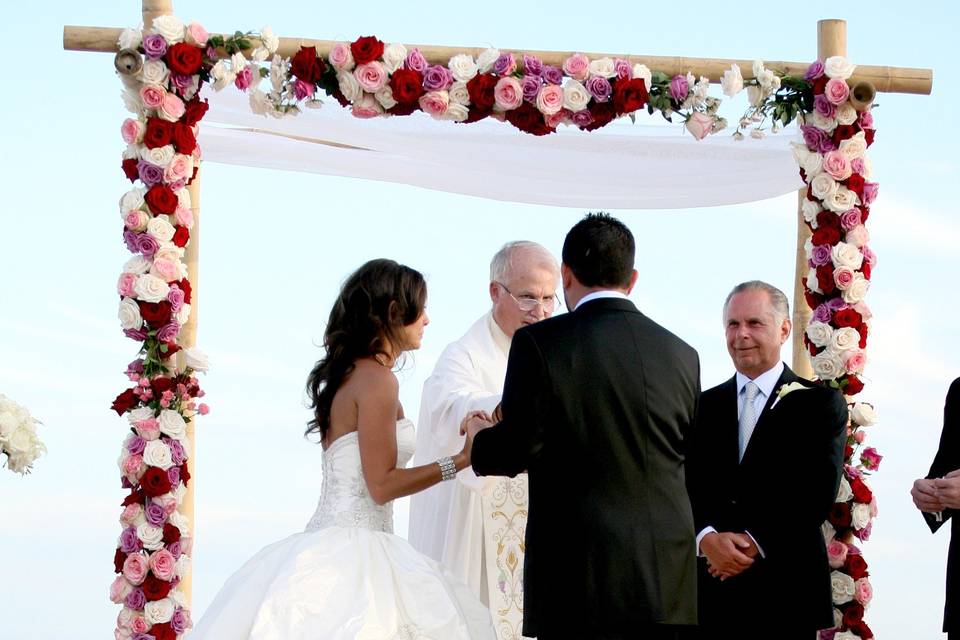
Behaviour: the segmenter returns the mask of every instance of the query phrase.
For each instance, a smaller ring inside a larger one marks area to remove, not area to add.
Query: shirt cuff
[[[933,512],[934,521],[938,523],[944,522],[943,521],[943,511]]]
[[[703,557],[703,554],[700,548],[701,540],[708,534],[718,532],[715,528],[711,526],[707,526],[697,534],[696,539],[697,553],[698,557]]]
[[[748,535],[757,547],[759,554],[761,558],[765,558],[765,554],[762,548],[757,541],[752,535],[749,531],[745,531],[746,535]]]

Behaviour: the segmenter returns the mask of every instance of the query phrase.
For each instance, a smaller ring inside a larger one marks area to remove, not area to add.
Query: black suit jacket
[[[654,624],[694,624],[696,620],[695,535],[684,475],[684,441],[694,421],[699,390],[699,359],[693,348],[639,312],[629,300],[604,298],[587,301],[575,311],[518,330],[512,340],[502,401],[503,421],[477,435],[472,450],[473,468],[478,475],[514,475],[528,470],[530,490],[524,573],[524,636],[636,638],[638,629]]]
[[[956,469],[960,469],[960,377],[952,383],[947,395],[944,411],[944,422],[938,451],[928,474],[927,478],[939,478]],[[945,509],[942,522],[937,522],[932,514],[923,514],[932,532],[936,532],[948,519],[951,523],[951,538],[948,557],[946,585],[946,597],[943,632],[960,632],[960,611],[956,606],[960,597],[960,544],[960,523],[954,509]]]
[[[741,627],[747,619],[753,628],[789,621],[790,628],[799,631],[833,627],[830,573],[821,526],[834,503],[841,475],[848,409],[841,393],[800,379],[786,366],[757,422],[742,461],[738,462],[738,403],[735,377],[702,393],[688,472],[697,532],[711,525],[719,531],[750,532],[764,553],[746,572],[722,582],[708,575],[703,559],[700,568],[700,623],[705,629],[720,630]],[[792,391],[775,403],[779,388],[797,380],[809,388]]]

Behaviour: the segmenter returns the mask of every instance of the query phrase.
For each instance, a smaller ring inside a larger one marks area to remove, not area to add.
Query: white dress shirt
[[[629,299],[627,295],[622,292],[614,290],[597,290],[599,291],[594,291],[586,295],[578,301],[573,310],[575,310],[585,303],[595,299],[610,298]]]

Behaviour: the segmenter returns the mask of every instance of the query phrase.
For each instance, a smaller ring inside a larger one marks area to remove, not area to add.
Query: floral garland
[[[36,432],[36,425],[38,421],[32,417],[27,409],[0,393],[0,455],[6,455],[5,465],[12,471],[24,475],[30,473],[33,464],[38,457],[46,451],[46,447],[40,440]]]

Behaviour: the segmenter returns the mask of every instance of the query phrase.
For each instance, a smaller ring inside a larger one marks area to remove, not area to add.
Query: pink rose
[[[154,85],[144,85],[140,90],[139,94],[142,102],[147,108],[156,109],[160,107],[163,103],[165,92],[162,88]]]
[[[554,114],[546,116],[544,119],[547,126],[551,128],[556,129],[561,124],[570,122],[571,111],[564,109],[562,109]]]
[[[540,89],[536,99],[536,107],[543,113],[548,116],[554,115],[559,113],[563,107],[564,93],[561,86],[548,84]]]
[[[829,102],[835,105],[840,105],[846,102],[849,98],[849,87],[844,79],[837,78],[833,78],[828,81],[824,90],[824,94]]]
[[[129,630],[125,628],[118,628],[114,630],[114,640],[131,640],[131,634]]]
[[[853,208],[840,214],[840,220],[841,226],[846,232],[857,226],[862,224],[862,213],[860,209],[856,208]]]
[[[842,290],[848,289],[852,284],[855,279],[854,271],[848,267],[839,267],[834,270],[834,280],[837,287]]]
[[[351,107],[351,112],[354,117],[364,119],[373,118],[382,115],[383,111],[382,107],[372,94],[364,92],[361,96]]]
[[[856,157],[850,160],[850,165],[853,172],[862,175],[864,174],[866,168],[865,161],[863,157]]]
[[[146,228],[149,218],[145,212],[138,210],[129,210],[124,216],[124,223],[127,228],[133,231],[142,231]]]
[[[159,258],[154,260],[151,272],[153,274],[168,282],[174,281],[179,279],[179,269],[176,263],[167,259]]]
[[[160,580],[169,581],[173,579],[175,572],[175,567],[176,561],[169,551],[163,549],[151,554],[149,561],[149,567],[153,574]]]
[[[445,113],[449,103],[449,94],[445,91],[432,91],[425,94],[419,98],[419,105],[422,110],[432,116],[439,118]]]
[[[855,597],[857,601],[865,607],[869,604],[872,599],[872,587],[868,579],[869,578],[861,578],[855,582]]]
[[[129,118],[123,121],[121,129],[121,134],[124,141],[128,144],[138,143],[142,141],[145,128],[143,123],[136,119]]]
[[[183,226],[189,230],[193,228],[194,224],[194,217],[191,209],[186,207],[178,206],[174,214],[176,220],[178,225]]]
[[[522,104],[523,98],[522,86],[519,80],[510,76],[499,78],[494,88],[495,108],[501,111],[516,109]]]
[[[141,455],[129,455],[122,460],[122,468],[124,475],[135,478],[139,473],[143,466],[143,460]]]
[[[626,60],[617,58],[614,62],[614,68],[616,72],[618,80],[629,80],[633,78],[632,65]]]
[[[843,361],[846,373],[849,374],[856,374],[862,372],[866,363],[866,356],[864,351],[859,349],[852,349],[844,352]]]
[[[120,518],[121,523],[128,526],[134,524],[139,518],[142,512],[142,507],[138,504],[134,503],[126,506],[123,511]]]
[[[861,301],[853,305],[853,309],[859,313],[863,317],[864,322],[868,322],[872,317],[872,312],[869,308],[867,304]]]
[[[234,84],[237,89],[241,91],[246,91],[253,83],[253,70],[252,65],[246,65],[241,71],[237,73],[234,80]]]
[[[154,499],[154,503],[160,505],[166,515],[169,516],[177,509],[177,503],[176,499],[168,494],[165,495]]]
[[[830,566],[835,569],[840,568],[844,563],[848,554],[848,546],[843,542],[832,539],[827,546],[828,562]]]
[[[207,31],[199,23],[191,22],[186,28],[187,42],[202,47],[206,45],[209,35]]]
[[[133,585],[139,585],[143,583],[150,568],[147,560],[145,556],[139,553],[130,553],[124,562],[122,572],[124,577]]]
[[[159,439],[160,428],[158,419],[153,418],[149,418],[144,420],[139,421],[134,424],[137,434],[141,437],[148,441]]]
[[[360,86],[367,92],[372,94],[375,93],[386,84],[388,77],[386,70],[380,62],[374,61],[354,68],[353,74]]]
[[[833,150],[824,155],[823,160],[823,168],[830,176],[839,181],[846,180],[852,173],[851,163],[847,157],[838,150]]]
[[[862,444],[866,437],[866,432],[859,430],[853,434],[853,438],[857,444]]]
[[[121,604],[134,587],[121,575],[116,577],[110,588],[110,601],[116,604]]]
[[[187,179],[192,175],[193,166],[192,157],[180,154],[176,154],[164,171],[164,180],[167,184]]]
[[[876,518],[878,514],[878,506],[877,501],[875,495],[869,504],[870,514],[870,518]],[[871,522],[867,527],[871,526]]]
[[[860,224],[847,231],[845,241],[848,243],[858,247],[864,247],[869,243],[870,237],[868,232],[864,225]]]
[[[130,625],[130,629],[133,634],[142,633],[147,633],[149,626],[144,617],[138,615],[132,618]]]
[[[687,120],[685,124],[686,129],[693,135],[696,140],[701,140],[713,131],[714,121],[710,116],[700,112],[694,112]]]
[[[878,453],[876,449],[872,447],[867,447],[861,453],[860,458],[861,462],[866,469],[873,471],[877,470],[883,457]]]
[[[562,66],[563,70],[568,76],[581,81],[586,79],[588,75],[589,60],[585,55],[577,53],[572,55],[565,60]]]
[[[863,188],[863,201],[866,206],[870,206],[876,199],[879,187],[879,184],[875,182],[865,182]]]
[[[134,297],[134,285],[137,279],[137,275],[132,273],[123,273],[118,280],[117,289],[120,296],[127,297]]]
[[[342,69],[347,70],[352,69],[354,62],[352,54],[349,45],[345,43],[336,43],[331,49],[329,56],[330,63],[337,69]]]
[[[185,106],[183,102],[178,96],[173,93],[166,93],[163,98],[159,110],[160,116],[169,121],[175,122],[181,118],[185,112]]]

